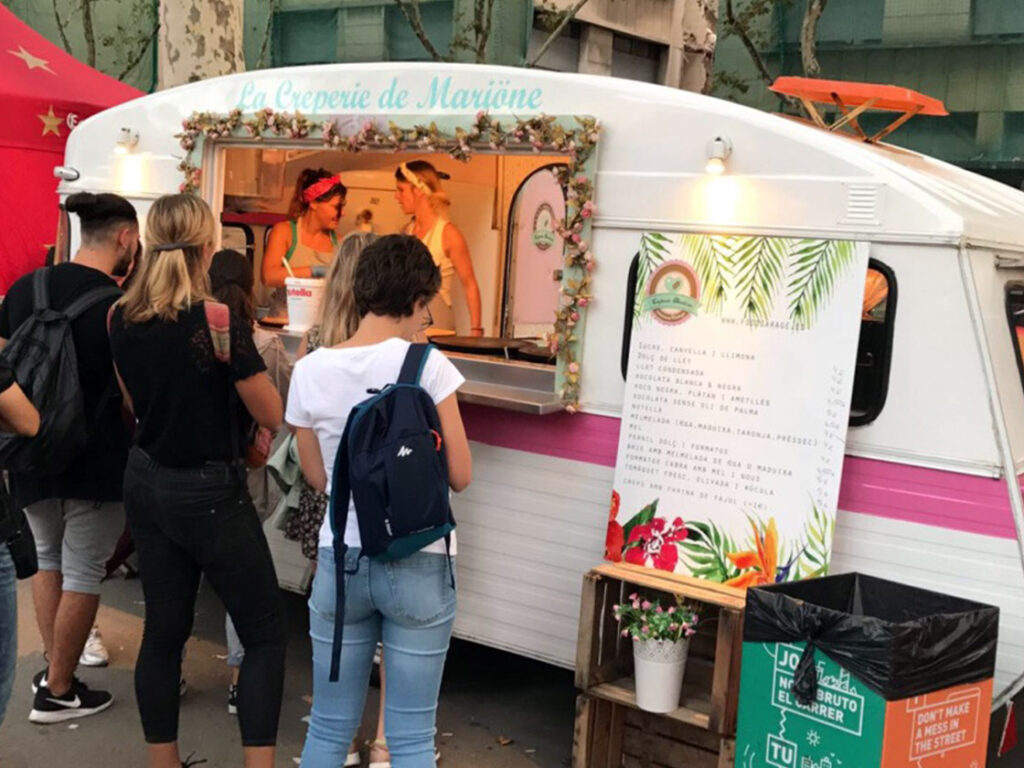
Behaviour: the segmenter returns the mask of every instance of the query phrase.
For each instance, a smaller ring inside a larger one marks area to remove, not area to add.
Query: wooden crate
[[[734,768],[735,740],[625,705],[582,694],[578,696],[574,735],[573,768]]]
[[[619,768],[675,766],[722,768],[732,765],[739,686],[739,667],[742,648],[742,620],[746,591],[626,564],[604,564],[584,576],[576,667],[576,685],[583,693],[579,696],[574,747],[574,768]],[[611,608],[638,589],[646,595],[680,596],[689,601],[701,604],[702,624],[691,645],[679,708],[661,716],[636,709],[632,640],[621,636]]]

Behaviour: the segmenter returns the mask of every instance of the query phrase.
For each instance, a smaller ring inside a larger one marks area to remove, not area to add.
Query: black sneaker
[[[35,694],[39,690],[40,686],[45,686],[46,682],[46,676],[48,672],[48,666],[32,677],[32,693]]]
[[[229,714],[233,715],[237,715],[237,699],[238,687],[234,683],[229,686],[229,692],[227,709]]]
[[[74,679],[70,688],[63,696],[55,696],[46,685],[41,685],[35,695],[33,708],[29,716],[31,722],[41,724],[52,724],[96,714],[110,707],[113,702],[113,696],[108,692],[91,690],[81,681]]]

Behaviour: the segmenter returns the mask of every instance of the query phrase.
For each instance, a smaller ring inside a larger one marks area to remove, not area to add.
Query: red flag
[[[1001,757],[1008,753],[1011,749],[1017,745],[1017,731],[1015,710],[1013,701],[1010,701],[1007,706],[1007,715],[998,751],[996,756]]]

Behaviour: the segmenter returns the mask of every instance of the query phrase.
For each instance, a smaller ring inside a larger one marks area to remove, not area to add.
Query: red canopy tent
[[[54,243],[58,218],[56,189],[58,181],[53,174],[53,167],[62,164],[67,135],[77,122],[95,113],[138,96],[141,92],[91,68],[51,43],[17,18],[10,10],[0,4],[0,93],[4,114],[0,121],[0,295],[19,276],[44,263],[47,247]]]

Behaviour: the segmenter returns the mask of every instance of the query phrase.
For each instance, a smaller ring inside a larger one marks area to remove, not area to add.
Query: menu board
[[[649,233],[642,237],[622,424],[606,545],[606,558],[743,587],[824,575],[828,568],[841,475],[868,258],[867,244],[845,241]]]

